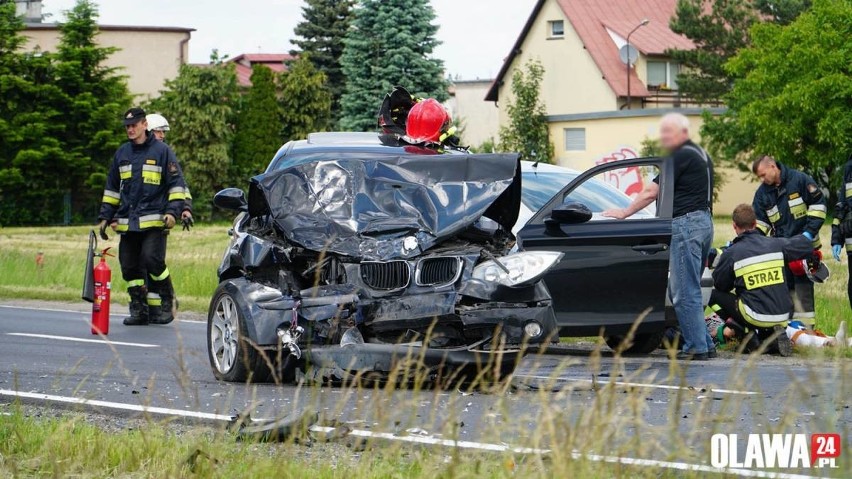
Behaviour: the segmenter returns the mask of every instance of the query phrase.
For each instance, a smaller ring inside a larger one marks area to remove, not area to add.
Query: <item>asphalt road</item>
[[[558,447],[560,434],[584,434],[583,428],[610,433],[604,455],[617,452],[619,445],[638,440],[649,443],[640,448],[652,459],[675,459],[708,464],[710,436],[714,433],[839,433],[847,446],[852,438],[852,362],[844,360],[818,364],[798,358],[764,357],[750,363],[745,358],[727,354],[713,361],[686,363],[671,362],[662,351],[645,358],[616,358],[579,347],[559,355],[527,356],[517,371],[511,388],[490,392],[396,389],[352,389],[329,387],[225,384],[213,379],[206,353],[206,323],[186,320],[168,326],[124,327],[119,316],[113,316],[109,337],[91,336],[85,312],[0,306],[0,404],[12,402],[16,394],[27,395],[21,400],[61,406],[69,398],[104,401],[87,407],[116,415],[139,414],[126,405],[185,411],[187,416],[207,421],[248,411],[254,419],[275,418],[306,409],[317,409],[327,421],[375,431],[527,447]],[[665,451],[686,443],[692,452],[690,457],[665,457]],[[556,424],[551,433],[542,435],[542,427]]]

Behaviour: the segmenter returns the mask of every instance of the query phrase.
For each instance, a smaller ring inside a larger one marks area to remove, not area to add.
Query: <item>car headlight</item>
[[[479,280],[498,283],[502,285],[512,287],[528,285],[537,281],[552,267],[562,259],[564,253],[544,251],[531,251],[512,254],[486,261],[476,266],[473,271],[472,277]]]

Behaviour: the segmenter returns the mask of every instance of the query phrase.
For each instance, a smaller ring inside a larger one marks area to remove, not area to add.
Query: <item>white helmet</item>
[[[169,124],[165,117],[159,114],[155,113],[153,114],[149,114],[145,117],[148,123],[148,131],[169,131],[170,129]]]

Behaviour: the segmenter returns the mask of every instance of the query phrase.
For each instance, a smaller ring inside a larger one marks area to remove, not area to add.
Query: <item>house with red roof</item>
[[[295,60],[295,56],[285,53],[255,53],[253,54],[241,54],[228,60],[228,62],[235,64],[236,73],[239,85],[243,87],[250,87],[251,83],[250,79],[252,71],[252,67],[256,64],[261,64],[267,66],[274,72],[279,73],[287,71],[287,62]]]
[[[675,11],[677,0],[537,0],[529,17],[486,95],[485,100],[497,104],[501,126],[508,122],[505,106],[511,99],[512,74],[531,60],[539,60],[545,70],[540,96],[545,104],[557,162],[563,166],[583,170],[598,164],[639,155],[643,140],[656,138],[659,118],[662,114],[674,111],[683,113],[691,119],[693,135],[697,138],[702,112],[708,110],[716,115],[724,110],[721,104],[698,104],[678,92],[677,77],[681,67],[665,53],[670,49],[687,49],[695,47],[689,39],[672,31],[668,24]],[[720,196],[733,202],[751,201],[751,194],[744,194],[751,186],[740,180],[741,175],[730,174],[728,187],[737,190]],[[729,211],[736,205],[724,203],[719,211]],[[630,65],[624,62],[625,50],[630,50]]]

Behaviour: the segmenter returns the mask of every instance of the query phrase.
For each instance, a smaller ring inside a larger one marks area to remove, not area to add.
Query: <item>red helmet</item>
[[[445,108],[435,99],[429,98],[416,103],[411,109],[408,114],[406,125],[406,134],[409,139],[418,143],[425,142],[440,143],[442,139],[442,135],[448,131],[451,123],[451,117]]]

